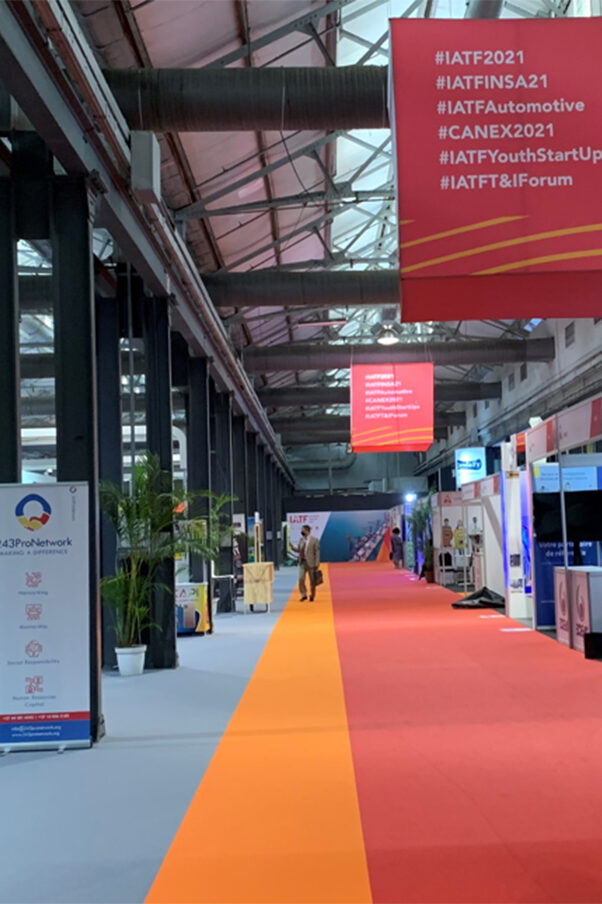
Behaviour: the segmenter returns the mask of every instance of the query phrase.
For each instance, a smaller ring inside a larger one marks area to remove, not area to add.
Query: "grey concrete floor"
[[[297,569],[285,568],[276,573],[273,613],[217,616],[214,636],[179,638],[180,667],[172,671],[146,673],[141,677],[122,679],[115,673],[104,674],[103,705],[108,735],[91,750],[16,753],[0,758],[0,904],[135,904],[143,900],[293,588]]]

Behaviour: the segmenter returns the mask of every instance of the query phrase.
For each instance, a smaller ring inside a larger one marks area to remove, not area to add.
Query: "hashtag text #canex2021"
[[[476,140],[525,139],[554,137],[554,123],[519,123],[496,123],[480,125],[464,126],[457,125],[445,126],[440,126],[438,130],[438,136],[440,140],[448,139],[453,141],[468,140]]]

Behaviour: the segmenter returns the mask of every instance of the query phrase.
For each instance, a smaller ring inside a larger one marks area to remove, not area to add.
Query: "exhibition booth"
[[[506,615],[523,620],[530,617],[529,554],[525,555],[524,530],[525,511],[523,487],[526,483],[526,473],[513,469],[464,483],[460,491],[434,494],[431,501],[435,581],[444,586],[452,584],[463,590],[487,588],[504,599]]]
[[[431,499],[431,506],[434,574],[435,582],[443,586],[450,584],[456,584],[459,572],[463,571],[466,557],[466,531],[464,526],[462,493],[458,491],[434,493]]]
[[[534,593],[533,626],[540,629],[556,628],[557,640],[583,652],[589,636],[602,630],[602,573],[600,551],[602,536],[602,454],[595,452],[595,443],[602,438],[602,395],[563,411],[532,428],[526,435],[526,451],[530,485],[530,506],[532,522],[532,548]]]

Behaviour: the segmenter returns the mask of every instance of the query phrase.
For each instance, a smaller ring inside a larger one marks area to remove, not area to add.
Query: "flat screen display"
[[[602,490],[591,491],[578,491],[565,493],[565,500],[568,541],[602,541]],[[539,542],[555,542],[563,540],[562,531],[560,497],[559,493],[534,493],[533,498],[533,531]]]

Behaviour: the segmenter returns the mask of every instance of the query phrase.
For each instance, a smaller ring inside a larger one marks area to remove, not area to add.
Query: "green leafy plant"
[[[427,495],[416,501],[409,516],[409,520],[415,545],[421,548],[426,552],[427,545],[431,535],[430,521],[431,515],[431,499],[435,491],[432,488]]]
[[[135,461],[130,488],[125,489],[105,480],[100,485],[100,505],[116,531],[118,539],[118,558],[115,575],[101,579],[101,593],[106,603],[114,609],[116,642],[118,647],[134,646],[140,642],[141,632],[154,624],[150,621],[150,602],[154,589],[160,587],[157,577],[160,564],[179,555],[196,554],[209,562],[216,559],[223,538],[232,531],[223,510],[233,497],[214,494],[208,491],[188,491],[173,486],[171,474],[161,469],[158,456],[146,451]],[[208,518],[195,519],[192,514],[195,502],[202,498],[208,500]]]
[[[432,543],[428,542],[425,548],[424,557],[424,570],[429,572],[433,572],[434,562],[434,552]]]

